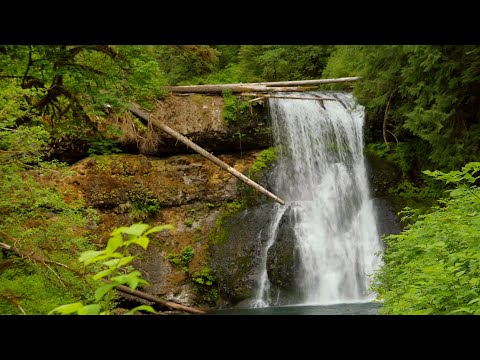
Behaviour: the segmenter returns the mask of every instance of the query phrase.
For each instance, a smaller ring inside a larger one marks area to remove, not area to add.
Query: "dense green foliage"
[[[105,147],[109,150],[115,144],[99,143],[118,135],[118,128],[104,118],[111,110],[120,113],[125,109],[130,101],[136,101],[146,106],[162,94],[160,86],[165,84],[165,79],[156,60],[157,47],[148,46],[68,45],[26,46],[7,45],[0,47],[0,107],[2,111],[0,118],[0,134],[16,130],[22,126],[42,128],[50,134],[52,145],[57,145],[61,142],[72,138],[91,144],[93,153]]]
[[[400,234],[386,237],[387,247],[384,259],[384,264],[376,275],[373,288],[384,302],[381,313],[386,314],[480,314],[480,188],[475,185],[480,176],[476,176],[480,170],[480,162],[473,162],[463,167],[461,171],[453,171],[446,173],[439,171],[425,171],[425,174],[447,183],[453,183],[457,186],[449,192],[448,197],[441,199],[429,214],[416,216],[408,207],[403,213],[406,217],[413,217],[415,221]]]
[[[81,268],[74,261],[78,253],[93,248],[92,239],[87,233],[86,227],[95,226],[99,216],[91,209],[86,208],[81,199],[74,199],[68,202],[64,200],[69,192],[62,192],[47,182],[43,184],[38,179],[47,179],[52,172],[66,174],[66,167],[53,163],[41,163],[35,171],[21,172],[21,160],[31,160],[37,157],[38,153],[30,152],[26,153],[22,151],[17,165],[14,159],[0,163],[0,241],[14,246],[24,253],[43,257],[54,262],[45,264],[34,260],[28,256],[22,258],[11,252],[0,252],[0,314],[45,314],[53,307],[80,297],[90,299],[93,295],[91,288],[91,281],[84,279]],[[68,268],[56,263],[69,265]],[[0,160],[6,160],[2,156]]]
[[[215,304],[218,298],[218,294],[217,285],[216,279],[211,269],[206,266],[199,271],[193,273],[191,277],[194,285],[201,296],[202,296],[203,300],[209,303]]]
[[[320,78],[334,46],[328,45],[218,45],[216,46],[199,46],[187,49],[187,55],[180,47],[163,49],[163,54],[168,53],[167,59],[160,62],[170,84],[182,85],[191,84],[208,84],[292,80],[296,80]]]
[[[383,141],[382,130],[384,119],[387,123],[387,140],[392,146],[391,151],[398,152],[399,160],[405,163],[412,177],[429,167],[448,171],[457,168],[470,161],[475,161],[480,149],[480,110],[480,48],[476,46],[399,46],[378,46],[337,46],[328,63],[324,72],[325,77],[352,76],[361,76],[362,80],[353,84],[353,92],[359,102],[365,106],[367,115],[367,129],[371,129],[371,140]]]

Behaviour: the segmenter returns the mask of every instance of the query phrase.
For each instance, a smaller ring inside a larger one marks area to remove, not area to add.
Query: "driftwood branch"
[[[330,83],[352,82],[358,80],[360,77],[343,77],[345,78],[323,79],[292,81],[266,82],[256,83],[221,84],[215,85],[197,85],[175,86],[169,86],[161,87],[165,90],[176,93],[220,93],[225,90],[229,90],[233,93],[250,92],[285,92],[304,91],[312,88],[311,85],[316,86],[323,84]],[[310,86],[309,88],[305,88],[306,86]]]
[[[202,148],[181,134],[169,127],[159,120],[141,109],[139,105],[133,103],[128,109],[134,114],[144,120],[148,121],[174,138],[183,143],[195,151],[220,167],[263,194],[271,198],[282,205],[286,205],[284,201],[255,182],[250,179],[235,169]]]
[[[309,90],[313,89],[315,87],[269,87],[265,85],[259,85],[255,84],[251,85],[245,84],[221,84],[219,85],[196,85],[174,86],[166,86],[162,88],[173,93],[221,93],[226,90],[227,90],[233,93],[254,92],[268,93],[275,92],[297,92]]]
[[[128,287],[123,285],[119,285],[114,287],[119,291],[139,298],[156,303],[160,305],[165,306],[169,308],[186,312],[194,314],[204,314],[205,311],[189,307],[176,303],[169,301],[163,300],[153,295],[142,292],[138,290],[132,290]]]
[[[311,100],[317,100],[324,101],[322,100],[336,101],[336,99],[331,98],[313,97],[304,97],[286,96],[267,95],[263,96],[266,98],[271,98],[290,99]]]
[[[333,83],[350,82],[360,79],[360,77],[342,77],[344,78],[321,79],[306,80],[292,81],[267,82],[260,83],[270,87],[296,86],[317,85],[329,83]]]

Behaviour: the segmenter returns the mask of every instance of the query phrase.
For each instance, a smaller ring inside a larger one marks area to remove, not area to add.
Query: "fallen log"
[[[358,80],[361,77],[342,77],[344,78],[321,79],[306,80],[294,81],[287,81],[269,82],[259,83],[264,84],[269,87],[299,86],[312,85],[317,85],[329,83],[334,83],[349,82]]]
[[[149,114],[141,109],[139,105],[135,104],[132,104],[129,109],[131,112],[145,121],[148,121],[174,138],[180,141],[198,153],[228,172],[266,196],[268,196],[280,204],[285,206],[285,202],[281,199],[244,175],[238,171],[196,144],[175,130],[169,127],[158,119]]]
[[[258,83],[249,83],[205,85],[163,86],[162,89],[175,93],[220,93],[225,90],[229,90],[233,93],[250,92],[290,92],[310,90],[312,85],[319,85],[329,83],[336,83],[356,81],[360,77],[343,77],[345,78],[323,79],[304,80],[296,81],[262,82]],[[310,85],[310,87],[306,88],[304,87]]]
[[[302,87],[270,87],[266,85],[256,84],[251,85],[245,84],[223,84],[219,85],[191,85],[179,86],[165,86],[161,88],[168,91],[175,93],[220,93],[227,90],[233,93],[252,92],[270,93],[273,92],[299,92],[308,90],[313,88],[311,87],[306,88]]]
[[[115,287],[118,291],[140,298],[169,308],[186,312],[194,314],[204,314],[206,311],[185,306],[174,302],[163,300],[153,295],[136,290],[132,290],[128,287],[123,285],[119,285]]]
[[[265,95],[264,98],[272,98],[287,99],[291,99],[310,100],[317,100],[321,101],[326,100],[331,101],[335,101],[336,99],[331,98],[313,97],[304,97],[286,96],[279,96],[269,95]]]

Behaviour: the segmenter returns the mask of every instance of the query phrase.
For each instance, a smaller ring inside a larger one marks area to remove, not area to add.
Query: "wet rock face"
[[[118,155],[99,156],[82,160],[71,168],[78,174],[70,179],[75,184],[83,191],[87,205],[100,209],[110,209],[118,213],[125,213],[129,206],[142,204],[149,205],[156,204],[160,208],[179,206],[199,201],[215,203],[227,200],[233,200],[237,195],[237,179],[216,165],[199,155],[182,155],[174,156],[164,159],[150,159],[143,155],[133,155],[124,154]],[[255,158],[256,152],[244,153],[242,159],[232,155],[220,155],[221,159],[242,173]]]
[[[402,227],[398,216],[393,205],[387,199],[383,198],[374,198],[373,201],[374,208],[377,220],[377,227],[379,235],[380,236],[384,235],[397,234],[402,231]]]
[[[220,296],[230,305],[234,305],[242,301],[253,297],[258,286],[257,281],[260,269],[261,253],[268,239],[268,231],[271,220],[271,212],[273,208],[273,204],[265,204],[256,208],[243,211],[232,216],[225,221],[224,228],[228,229],[229,233],[223,243],[212,245],[210,248],[211,257],[210,262],[210,266],[213,270],[218,281]]]
[[[388,189],[395,187],[401,179],[402,175],[401,169],[389,160],[372,154],[366,154],[366,163],[368,178],[370,184],[371,194],[372,198],[383,197],[388,197]]]
[[[89,228],[95,242],[101,246],[105,245],[111,232],[115,227],[126,226],[139,221],[135,216],[140,210],[144,216],[141,220],[153,226],[167,224],[174,225],[174,230],[151,234],[148,250],[133,264],[151,284],[143,290],[151,294],[171,299],[188,306],[212,306],[211,302],[206,303],[193,284],[191,278],[195,272],[201,272],[208,264],[209,234],[225,202],[229,202],[238,199],[238,179],[199,155],[178,155],[162,159],[151,158],[141,155],[119,154],[120,155],[97,156],[81,160],[71,167],[72,175],[64,179],[58,179],[59,184],[74,192],[76,197],[82,197],[88,206],[93,207],[99,216],[99,221]],[[220,155],[221,159],[240,172],[244,172],[250,167],[259,151],[251,151],[240,154]],[[179,266],[174,266],[168,259],[171,254],[181,255],[186,247],[192,247],[194,255],[187,267],[188,271]]]
[[[366,156],[366,162],[371,194],[377,220],[377,227],[380,236],[385,235],[401,233],[402,227],[397,212],[401,210],[389,192],[388,190],[397,186],[402,176],[401,170],[393,163],[386,159],[371,154]]]
[[[280,221],[275,241],[269,249],[267,253],[267,271],[268,277],[272,285],[277,286],[284,291],[295,291],[295,286],[298,282],[301,267],[299,251],[297,245],[297,241],[294,229],[295,221],[293,212],[290,207],[283,215]]]

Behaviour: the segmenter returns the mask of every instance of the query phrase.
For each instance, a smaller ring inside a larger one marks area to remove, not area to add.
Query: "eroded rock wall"
[[[152,240],[148,249],[134,265],[142,272],[151,285],[145,291],[163,298],[191,306],[214,306],[216,301],[214,293],[203,296],[202,290],[192,278],[209,267],[209,257],[210,233],[218,217],[227,205],[239,197],[238,188],[239,180],[200,155],[177,155],[161,159],[142,155],[118,154],[90,157],[82,160],[70,167],[72,175],[61,180],[61,186],[70,189],[70,198],[80,197],[99,214],[99,221],[94,224],[89,224],[89,228],[99,245],[105,245],[112,230],[116,227],[129,225],[135,222],[142,221],[151,225],[171,224],[176,228],[171,231],[166,230],[152,235]],[[247,151],[240,154],[219,155],[220,159],[241,172],[245,172],[255,160],[259,151]],[[168,258],[181,258],[183,251],[188,247],[192,248],[194,254],[190,263],[177,265]]]

